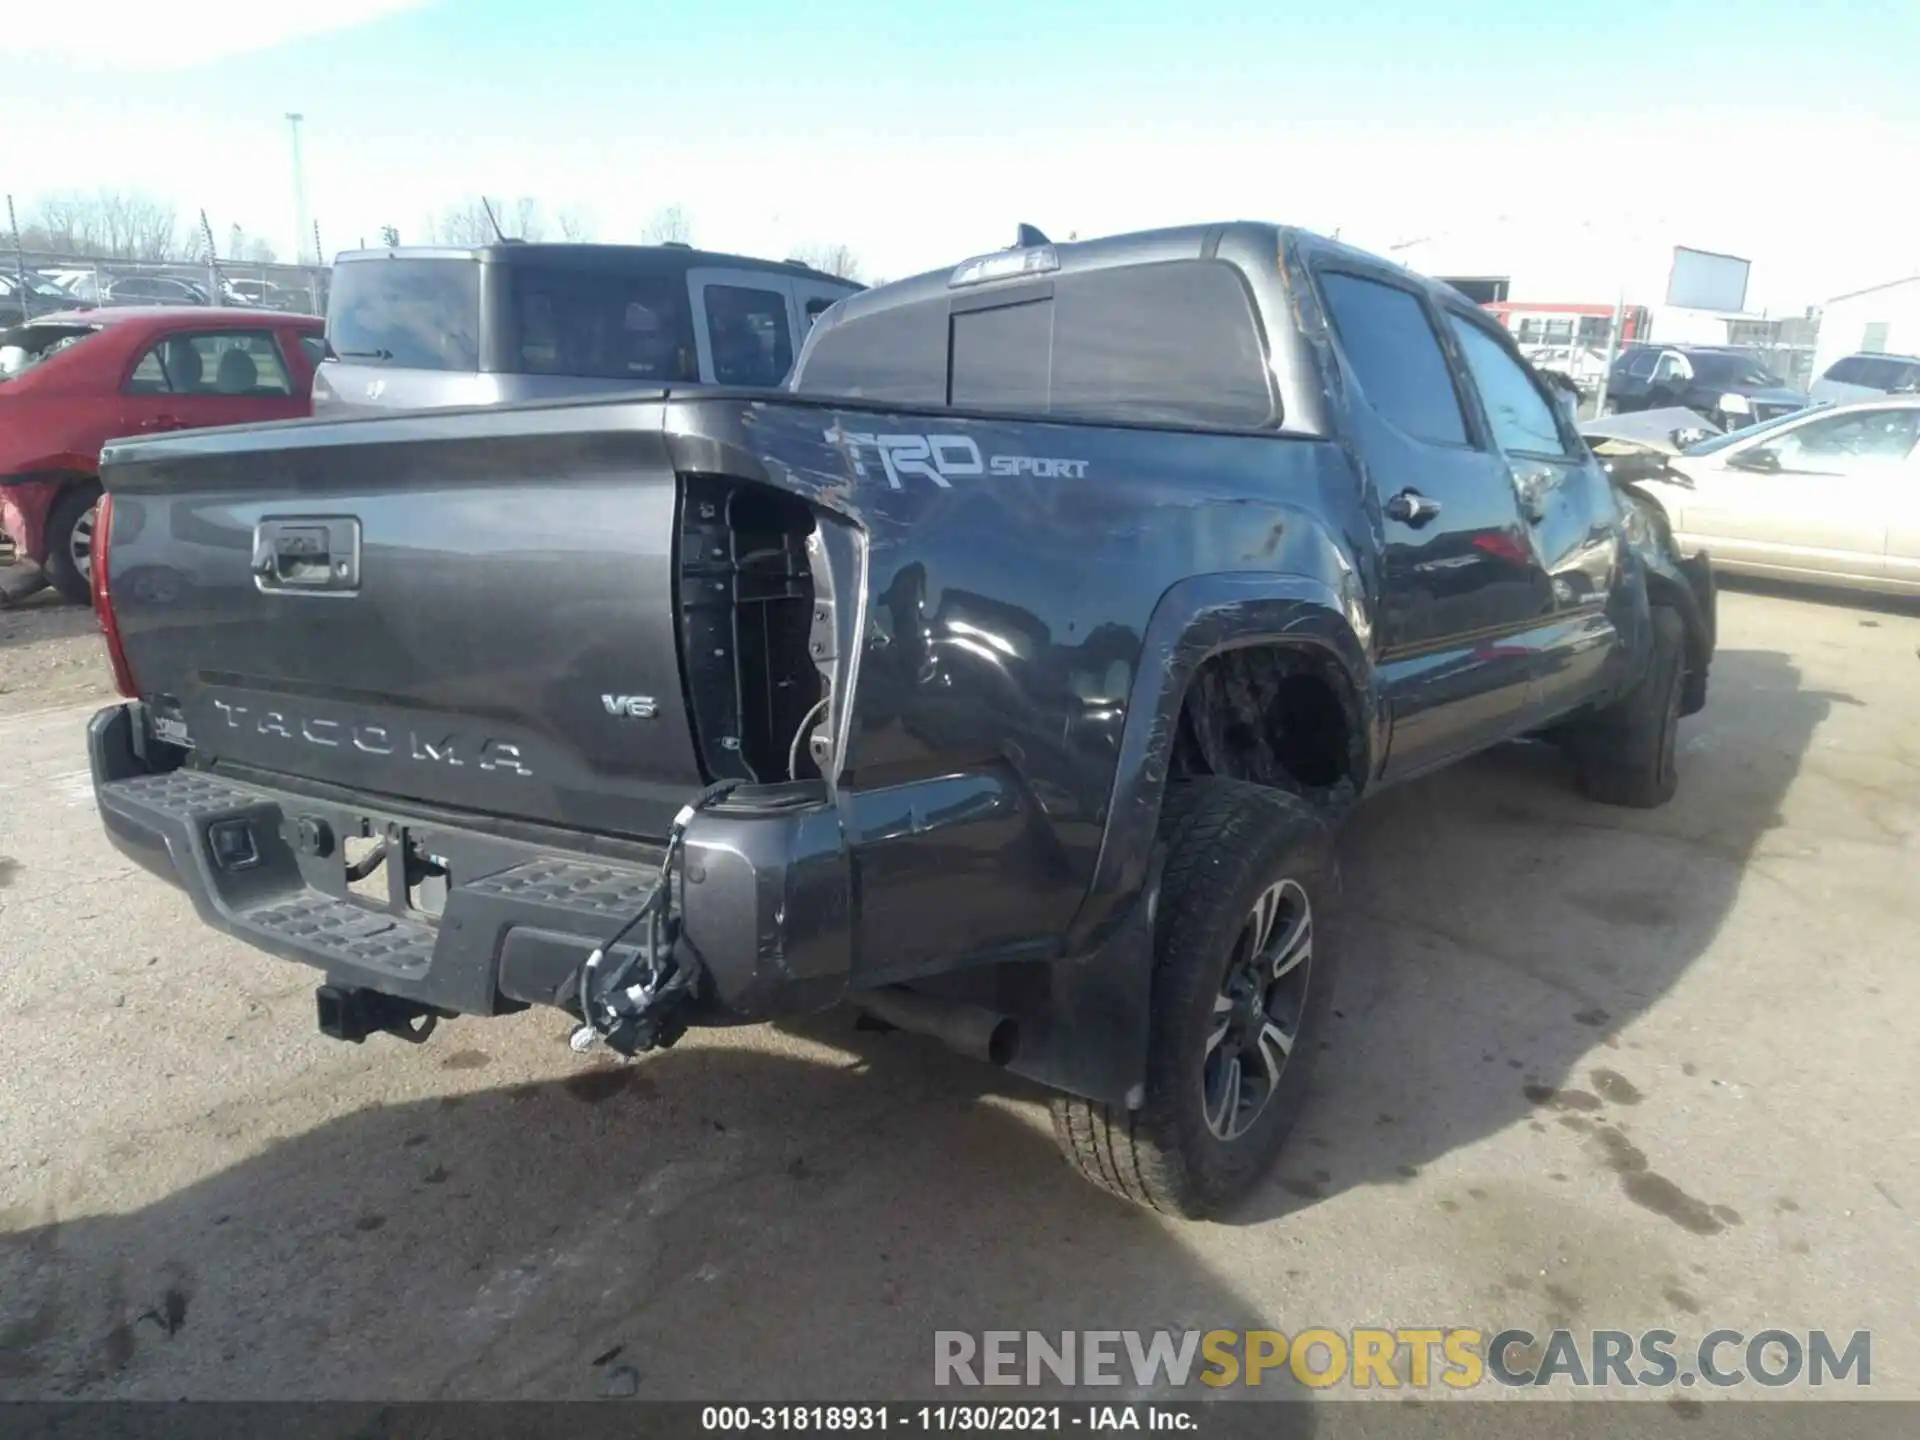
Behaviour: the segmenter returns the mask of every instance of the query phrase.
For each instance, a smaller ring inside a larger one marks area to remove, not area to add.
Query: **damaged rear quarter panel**
[[[853,858],[857,901],[856,983],[930,972],[965,958],[1057,954],[1091,890],[1099,911],[1123,904],[1142,882],[1180,700],[1193,669],[1212,650],[1274,638],[1325,648],[1366,687],[1367,583],[1352,563],[1368,524],[1349,462],[1337,447],[1315,439],[898,414],[786,402],[736,405],[731,433],[715,408],[686,426],[704,438],[678,443],[677,464],[760,476],[850,518],[866,536],[866,589],[853,708],[844,731],[838,799]],[[845,436],[928,438],[945,471],[884,466],[875,449]]]

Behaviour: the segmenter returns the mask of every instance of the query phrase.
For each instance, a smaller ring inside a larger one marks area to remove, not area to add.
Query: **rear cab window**
[[[943,295],[845,319],[818,333],[795,380],[796,391],[911,405],[1152,425],[1254,429],[1277,424],[1278,408],[1251,294],[1236,270],[1224,262],[1195,259],[1066,271],[1040,281],[987,289],[957,288]]]
[[[440,371],[471,372],[479,370],[480,296],[481,267],[477,260],[461,258],[399,258],[340,263],[333,268],[325,335],[333,355],[346,362]]]

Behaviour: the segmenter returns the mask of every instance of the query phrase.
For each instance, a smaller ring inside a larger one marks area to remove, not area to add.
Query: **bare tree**
[[[856,281],[862,280],[862,268],[859,258],[851,248],[843,244],[803,246],[793,257],[818,271]]]
[[[277,253],[274,246],[262,237],[253,237],[248,242],[245,253],[243,258],[250,262],[260,264],[272,264],[277,260]]]
[[[643,242],[651,244],[691,244],[692,234],[690,221],[683,207],[677,202],[656,210],[648,220],[642,232]]]
[[[592,211],[583,205],[568,205],[558,212],[557,223],[562,240],[574,243],[592,240],[597,229]]]
[[[513,205],[512,220],[507,226],[509,233],[522,240],[530,242],[538,242],[545,238],[545,220],[541,204],[535,199],[523,196],[516,199]]]
[[[66,193],[41,198],[28,228],[52,250],[78,255],[155,260],[187,258],[197,246],[194,239],[183,240],[173,206],[136,192],[103,190],[91,196]]]

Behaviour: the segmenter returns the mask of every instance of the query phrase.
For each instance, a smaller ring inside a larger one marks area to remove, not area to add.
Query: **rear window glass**
[[[911,304],[841,319],[814,330],[797,375],[795,388],[807,393],[843,396],[921,409],[941,407],[947,403],[947,307],[944,300]]]
[[[344,263],[334,266],[325,335],[336,357],[349,362],[443,371],[476,371],[479,367],[480,266],[477,261],[454,259],[385,259]]]
[[[69,348],[97,332],[98,327],[86,325],[66,325],[28,324],[0,332],[0,379],[10,378]]]
[[[666,382],[698,379],[698,367],[684,270],[590,270],[515,264],[507,268],[511,318],[502,364],[519,373]]]
[[[1088,272],[1066,278],[1058,285],[1054,320],[1050,407],[1053,412],[1145,422],[1247,428],[1270,425],[1277,416],[1264,351],[1249,295],[1236,270],[1220,262],[1183,261]]]
[[[1005,409],[1046,411],[1049,407],[1053,305],[1045,300],[952,314],[950,392],[953,406],[991,410]]]
[[[1065,274],[1051,282],[1052,296],[1011,298],[1005,305],[980,306],[981,292],[962,292],[866,317],[854,316],[822,333],[806,358],[798,387],[809,392],[891,400],[923,407],[939,405],[1141,423],[1253,429],[1274,422],[1276,409],[1257,321],[1245,286],[1230,266],[1209,261],[1178,261]]]

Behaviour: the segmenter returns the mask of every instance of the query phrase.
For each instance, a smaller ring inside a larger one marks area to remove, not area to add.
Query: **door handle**
[[[1388,518],[1416,529],[1422,527],[1438,516],[1442,508],[1440,502],[1424,495],[1409,486],[1393,496],[1385,503],[1384,512]]]

